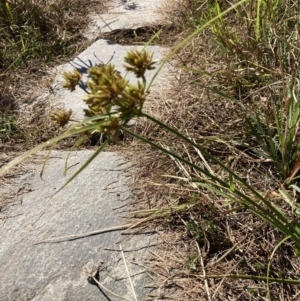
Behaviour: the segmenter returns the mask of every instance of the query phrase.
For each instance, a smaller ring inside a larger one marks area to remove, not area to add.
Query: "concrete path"
[[[37,244],[41,240],[111,228],[124,224],[125,219],[121,217],[131,200],[130,182],[131,178],[130,162],[127,162],[117,154],[108,152],[100,154],[90,166],[64,189],[55,194],[67,179],[63,176],[64,162],[69,152],[57,151],[52,153],[45,170],[43,178],[38,177],[43,164],[32,163],[27,165],[27,173],[16,180],[17,184],[13,188],[16,198],[15,204],[10,208],[9,215],[0,228],[0,301],[56,301],[135,300],[131,291],[128,277],[119,248],[122,245],[135,291],[137,295],[137,300],[145,300],[147,291],[144,287],[150,280],[147,276],[141,263],[148,251],[150,246],[155,244],[155,235],[122,236],[119,231],[112,231],[71,241]],[[126,52],[133,47],[118,45],[106,40],[98,40],[69,64],[57,67],[57,77],[53,87],[52,96],[42,95],[39,100],[55,101],[74,111],[76,119],[83,117],[82,110],[84,106],[82,99],[84,92],[78,89],[72,94],[61,89],[61,73],[76,68],[82,70],[86,74],[87,68],[96,64],[113,62],[118,70],[123,73],[123,58]],[[110,12],[94,20],[92,25],[104,31],[147,25],[162,21],[158,13],[159,6],[163,1],[154,0],[112,1],[113,6]],[[68,175],[71,175],[93,152],[87,150],[72,153],[69,163]],[[171,84],[167,67],[156,81],[155,89],[159,90]],[[156,59],[161,60],[168,49],[153,45],[149,51],[154,51]],[[114,294],[96,286],[87,273],[88,269],[101,283]],[[153,72],[147,75],[149,80],[152,76]]]

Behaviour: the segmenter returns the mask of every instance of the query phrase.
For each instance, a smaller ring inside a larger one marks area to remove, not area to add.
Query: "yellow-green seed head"
[[[126,58],[125,56],[124,60],[126,64],[124,65],[126,70],[130,72],[133,72],[139,79],[139,77],[143,77],[146,71],[147,70],[151,70],[155,69],[154,65],[157,63],[153,60],[153,53],[148,54],[148,52],[144,50],[141,51],[135,50],[128,52]]]
[[[51,113],[50,116],[51,120],[58,124],[60,127],[64,127],[69,121],[71,117],[72,113],[72,111],[71,109],[68,111],[61,109],[62,110],[57,110]]]
[[[71,92],[75,90],[76,87],[79,83],[81,79],[81,74],[76,70],[72,71],[74,72],[64,72],[63,75],[64,80],[63,87],[71,91]]]

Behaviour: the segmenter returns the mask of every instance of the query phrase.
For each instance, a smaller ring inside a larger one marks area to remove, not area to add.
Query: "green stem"
[[[255,207],[259,208],[264,214],[264,219],[277,228],[283,233],[287,236],[291,236],[291,237],[298,246],[300,246],[300,239],[297,232],[295,228],[284,215],[258,192],[252,187],[248,184],[229,168],[216,158],[210,154],[204,149],[181,133],[153,117],[143,112],[139,112],[141,117],[145,117],[170,132],[174,134],[191,145],[197,149],[221,167],[241,183],[245,187],[251,191],[260,200],[273,212],[274,216],[273,216],[266,210],[241,192],[237,190],[234,193],[251,204]],[[228,184],[216,177],[208,173],[203,169],[202,172],[228,189]],[[252,207],[248,209],[252,211]],[[261,215],[258,216],[262,217]]]
[[[283,223],[281,219],[285,222],[285,217],[279,214],[278,217],[274,216],[264,208],[261,206],[254,200],[237,190],[233,192],[240,197],[244,202],[244,203],[252,205],[254,208],[248,208],[258,216],[262,218],[267,222],[275,227],[287,236],[291,236],[295,243],[300,246],[300,242],[299,238],[295,235],[296,231],[292,232],[294,229],[291,224],[287,223]],[[204,174],[213,180],[219,183],[223,187],[230,191],[230,186],[219,178],[211,174],[207,171],[187,160],[178,155],[147,139],[129,130],[125,127],[120,127],[123,131],[136,138],[173,157],[193,168]],[[289,227],[285,225],[287,224],[290,226],[292,230],[291,231]]]
[[[270,280],[269,274],[270,272],[271,262],[278,248],[290,238],[291,237],[287,236],[278,243],[273,250],[268,263],[267,270],[266,282],[267,284],[267,291],[269,300],[271,300],[270,288],[269,284]]]
[[[141,113],[141,116],[146,118],[157,124],[165,129],[170,132],[174,134],[194,147],[204,154],[206,156],[212,160],[226,171],[241,183],[242,185],[248,189],[262,201],[263,201],[265,205],[286,223],[288,223],[288,221],[280,212],[280,211],[273,207],[270,202],[269,202],[258,192],[252,187],[248,184],[229,168],[216,158],[208,153],[208,152],[195,143],[184,135],[160,121],[149,115],[145,113]],[[217,178],[217,182],[221,180]],[[221,184],[226,182],[222,182]]]

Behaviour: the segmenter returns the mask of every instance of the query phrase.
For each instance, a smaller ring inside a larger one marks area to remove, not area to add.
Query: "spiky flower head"
[[[138,80],[137,86],[129,85],[126,88],[122,94],[122,95],[116,102],[117,106],[121,109],[118,110],[120,111],[127,114],[131,112],[135,115],[137,111],[141,111],[142,108],[148,94],[145,89],[145,85],[139,81]]]
[[[72,111],[71,109],[68,111],[61,109],[62,110],[57,110],[51,113],[50,116],[51,120],[58,124],[60,127],[64,127],[69,121],[71,117],[72,113]]]
[[[79,83],[81,79],[81,75],[76,69],[72,72],[64,72],[63,75],[64,80],[63,87],[71,91],[71,92],[75,90],[76,87]]]
[[[106,112],[106,111],[103,107],[99,106],[89,106],[88,109],[84,109],[83,111],[84,111],[86,117],[93,117],[99,115],[105,114]]]
[[[99,113],[104,111],[109,113],[111,108],[115,105],[115,101],[123,92],[128,83],[115,69],[115,65],[110,64],[106,66],[99,66],[93,67],[88,70],[89,75],[91,76],[91,80],[87,83],[90,90],[90,93],[83,100],[88,104],[90,112],[85,111],[86,115],[90,113],[94,116],[94,112]]]
[[[132,72],[139,78],[144,76],[146,70],[151,70],[155,69],[154,65],[157,63],[153,60],[153,52],[149,54],[148,52],[144,50],[141,51],[135,50],[128,52],[126,58],[125,56],[124,60],[126,64],[124,66],[127,71]]]
[[[114,141],[118,141],[118,137],[122,123],[122,122],[118,116],[113,116],[103,121],[105,122],[102,122],[99,130],[107,136]]]

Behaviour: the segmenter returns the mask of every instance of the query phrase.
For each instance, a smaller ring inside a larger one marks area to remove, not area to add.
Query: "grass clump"
[[[275,176],[287,186],[295,181],[299,172],[299,136],[298,132],[299,122],[299,66],[300,52],[299,29],[299,1],[248,1],[237,9],[234,15],[229,15],[226,19],[221,17],[211,28],[214,39],[218,46],[218,55],[226,62],[221,76],[217,76],[219,83],[231,87],[237,100],[241,115],[246,121],[250,134],[258,144],[251,149],[259,158],[271,161],[275,170]],[[208,16],[204,15],[204,19],[219,15],[221,10],[218,1],[208,7]]]
[[[192,4],[188,1],[183,2],[191,9],[186,9],[185,14],[176,15],[184,25],[194,29],[200,27],[211,19],[216,19],[200,36],[207,41],[214,53],[214,57],[209,63],[205,61],[206,68],[205,72],[186,63],[187,68],[193,72],[202,74],[211,81],[207,90],[225,98],[234,104],[234,114],[238,116],[245,122],[244,127],[248,142],[239,141],[240,146],[248,147],[249,153],[272,164],[273,171],[272,176],[284,182],[286,186],[294,182],[299,172],[299,135],[298,131],[299,123],[299,80],[300,41],[299,36],[299,4],[297,0],[263,1],[250,0],[243,3],[226,15],[221,13],[231,5],[223,1],[209,1],[205,2],[197,1]],[[200,56],[198,61],[203,61]],[[197,4],[197,9],[193,6]]]
[[[47,67],[60,63],[73,55],[84,45],[88,42],[83,33],[89,21],[89,14],[91,10],[103,11],[105,7],[103,0],[84,1],[78,0],[71,1],[61,0],[56,1],[48,0],[11,0],[7,1],[0,1],[0,114],[8,114],[14,119],[14,123],[19,125],[15,127],[10,127],[11,130],[5,129],[6,141],[15,140],[14,146],[6,145],[10,148],[29,148],[53,136],[53,129],[47,133],[40,134],[42,120],[48,124],[47,116],[40,107],[45,107],[44,103],[39,107],[33,106],[33,111],[19,114],[18,109],[20,105],[28,99],[37,97],[39,93],[38,88],[44,87],[44,79],[47,74]],[[23,131],[22,135],[17,134],[17,129]],[[37,120],[33,115],[40,115]],[[49,126],[43,125],[49,131]],[[26,142],[22,137],[27,137]]]
[[[8,69],[14,70],[21,67],[27,67],[30,63],[37,59],[41,62],[46,63],[53,59],[61,58],[74,53],[76,48],[75,43],[81,35],[80,30],[88,21],[86,7],[86,1],[68,1],[64,0],[54,1],[13,0],[11,1],[1,1],[0,6],[0,38],[1,42],[0,61],[0,71],[4,72]]]
[[[16,129],[15,118],[13,115],[5,114],[1,114],[0,117],[0,138],[2,138],[2,141],[12,136],[16,133]]]

